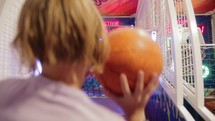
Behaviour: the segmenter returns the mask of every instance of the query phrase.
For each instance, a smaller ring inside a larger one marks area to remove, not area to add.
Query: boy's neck
[[[77,88],[81,88],[81,87],[84,82],[84,81],[86,70],[84,67],[79,66],[75,65],[76,66],[69,64],[59,64],[51,65],[43,64],[43,70],[42,75],[52,80],[57,82],[61,82],[69,86],[71,86]]]

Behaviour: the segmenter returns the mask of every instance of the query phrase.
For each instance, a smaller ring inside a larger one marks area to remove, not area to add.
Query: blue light
[[[209,76],[210,72],[209,68],[207,66],[203,65],[202,66],[203,78],[205,78]]]

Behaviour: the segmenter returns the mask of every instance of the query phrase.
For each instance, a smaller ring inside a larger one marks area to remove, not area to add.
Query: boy
[[[84,82],[86,75],[90,72],[101,73],[109,51],[109,47],[105,33],[102,19],[92,1],[93,0],[26,0],[20,14],[18,25],[18,31],[15,39],[13,43],[14,46],[20,54],[21,62],[27,65],[32,69],[34,68],[37,58],[42,64],[43,70],[42,74],[36,77],[30,77],[26,79],[11,79],[5,80],[0,83],[0,121],[123,121],[124,119],[120,116],[112,112],[107,109],[92,102],[86,94],[81,89],[81,87]],[[124,97],[116,97],[111,94],[109,94],[124,110],[126,114],[126,118],[130,121],[141,121],[145,120],[144,108],[150,96],[157,86],[158,85],[157,76],[154,77],[149,85],[143,89],[143,72],[139,72],[135,93],[131,93],[127,83],[126,75],[121,74],[122,89],[124,93]]]

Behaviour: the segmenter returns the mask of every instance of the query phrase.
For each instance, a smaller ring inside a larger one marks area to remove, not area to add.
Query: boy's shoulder
[[[123,118],[109,110],[91,101],[83,91],[72,88],[65,85],[49,81],[42,77],[33,77],[25,79],[10,79],[4,80],[0,82],[0,121],[1,117],[5,116],[5,119],[15,119],[18,121],[37,121],[43,119],[48,119],[52,121],[66,121],[70,120],[81,121],[89,120],[94,121],[110,121],[108,120],[115,121],[123,121]],[[52,115],[56,113],[58,115]],[[11,118],[11,113],[13,115]]]
[[[29,82],[27,79],[15,78],[8,78],[10,79],[5,79],[0,81],[0,107],[5,106],[11,102],[8,100],[13,100],[13,101],[19,97],[17,96],[21,96],[19,95],[24,94],[19,92],[22,91]]]
[[[8,78],[6,79],[0,80],[0,90],[5,91],[13,89],[16,89],[13,87],[22,86],[29,82],[30,78]],[[1,91],[0,93],[2,93]]]

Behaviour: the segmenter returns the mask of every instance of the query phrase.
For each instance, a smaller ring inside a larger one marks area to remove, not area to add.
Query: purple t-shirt
[[[84,92],[79,89],[74,88],[67,86],[62,83],[56,82],[48,79],[42,76],[32,77],[25,79],[12,79],[4,80],[0,82],[0,121],[124,121],[124,119],[119,115],[113,112],[108,109],[93,102]]]

